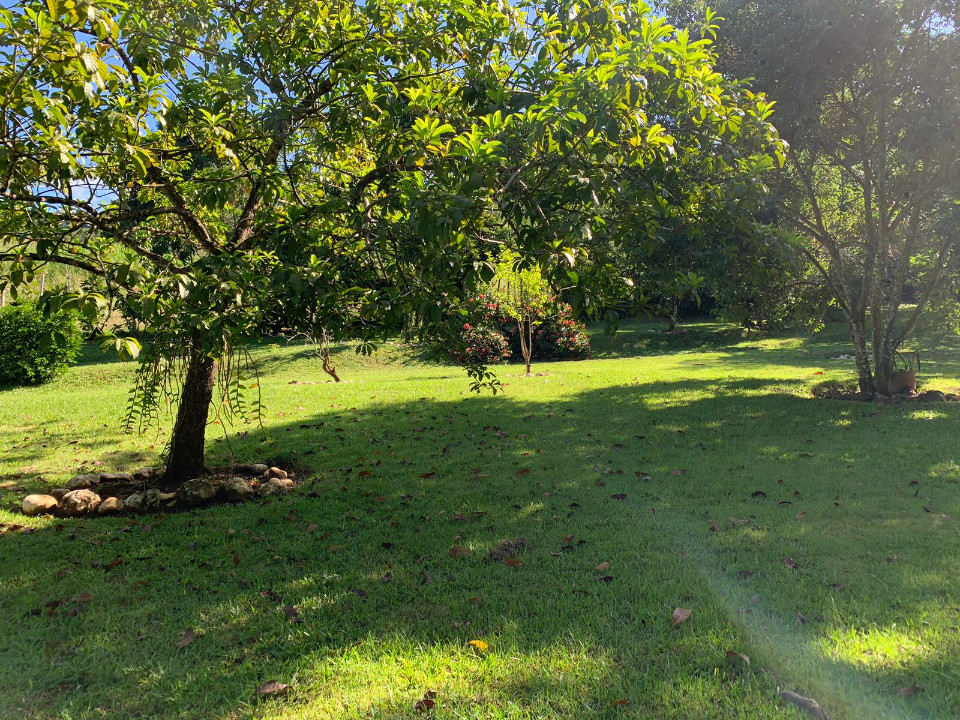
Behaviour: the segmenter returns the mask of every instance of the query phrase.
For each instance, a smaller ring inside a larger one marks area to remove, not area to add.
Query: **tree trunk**
[[[871,370],[866,341],[865,322],[865,317],[850,318],[850,329],[858,377],[859,388],[861,392],[873,392],[877,391]]]
[[[889,346],[889,342],[883,341],[875,353],[874,382],[877,391],[885,395],[890,394],[890,383],[894,370],[894,353]],[[882,341],[874,337],[873,341],[875,346]]]
[[[182,389],[178,411],[172,434],[167,461],[166,478],[179,484],[196,477],[204,471],[205,432],[216,376],[216,361],[201,351],[197,342],[191,350],[188,368]]]
[[[532,323],[528,317],[527,319],[518,321],[518,331],[521,344],[521,352],[525,362],[526,372],[526,376],[531,376],[532,340]]]

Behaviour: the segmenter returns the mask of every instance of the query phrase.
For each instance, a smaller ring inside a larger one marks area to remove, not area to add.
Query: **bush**
[[[440,353],[460,365],[484,364],[493,365],[505,362],[512,356],[521,357],[521,352],[517,320],[506,314],[496,297],[491,294],[479,294],[465,299],[458,304],[456,310],[451,309],[448,320],[453,329],[446,336],[434,338],[434,345]],[[574,319],[570,305],[551,301],[540,316],[535,318],[532,360],[578,360],[590,357],[590,344],[585,325]]]
[[[500,364],[506,361],[511,354],[508,341],[504,334],[489,325],[475,326],[469,323],[465,323],[450,355],[454,361],[461,365],[487,365]]]
[[[74,316],[62,312],[45,318],[40,310],[31,305],[16,305],[0,309],[0,385],[32,385],[46,382],[64,370],[80,349],[82,338],[78,322]]]
[[[544,318],[540,325],[535,328],[534,335],[533,357],[537,359],[552,360],[574,360],[585,359],[590,356],[590,344],[585,325],[573,318],[572,309],[569,304],[560,304],[557,313]]]

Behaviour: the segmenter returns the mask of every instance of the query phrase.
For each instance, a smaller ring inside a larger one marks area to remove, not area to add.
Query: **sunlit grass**
[[[813,337],[743,337],[735,328],[701,323],[676,336],[649,325],[631,326],[617,339],[595,336],[596,361],[534,365],[541,377],[520,378],[515,365],[500,369],[504,395],[473,397],[461,370],[429,363],[420,354],[393,343],[368,359],[343,348],[336,356],[345,384],[330,384],[307,348],[280,344],[255,347],[267,409],[263,422],[210,430],[211,461],[262,460],[298,467],[304,484],[296,494],[271,502],[150,518],[85,521],[25,519],[14,510],[23,492],[52,486],[82,468],[123,469],[156,463],[170,421],[142,436],[121,435],[118,428],[133,367],[94,357],[48,387],[0,392],[0,487],[4,492],[0,522],[26,523],[35,531],[0,535],[0,606],[8,622],[0,659],[8,681],[0,691],[0,716],[26,719],[128,717],[249,718],[409,718],[426,691],[437,692],[433,718],[801,718],[777,697],[778,688],[816,697],[832,719],[949,717],[960,714],[960,612],[955,579],[960,576],[959,409],[956,405],[881,406],[811,399],[810,387],[826,380],[850,382],[852,362],[829,359],[847,351],[841,327]],[[960,385],[956,344],[930,340],[921,380],[947,391]],[[487,558],[498,541],[520,536],[529,540],[516,568]],[[253,690],[270,678],[292,686],[285,696],[258,701]],[[79,591],[95,596],[76,616],[65,615]],[[677,629],[669,623],[675,606],[694,611]],[[176,648],[187,627],[198,634],[189,647]],[[454,545],[473,549],[473,555],[451,557]],[[47,602],[65,601],[48,619]]]

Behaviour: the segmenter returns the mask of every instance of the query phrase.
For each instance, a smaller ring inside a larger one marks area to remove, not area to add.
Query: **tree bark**
[[[190,352],[189,362],[182,389],[178,411],[170,442],[165,478],[179,484],[196,477],[204,472],[205,431],[216,378],[216,361],[198,348],[199,343],[195,343]]]
[[[873,392],[877,391],[871,369],[866,339],[865,316],[850,317],[850,326],[851,338],[854,348],[854,353],[858,377],[859,391],[864,392]]]

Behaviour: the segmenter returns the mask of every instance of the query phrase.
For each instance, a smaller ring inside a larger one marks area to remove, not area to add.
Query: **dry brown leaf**
[[[670,475],[679,476],[685,474],[685,470],[672,470]]]
[[[739,657],[746,663],[749,667],[751,664],[750,658],[746,655],[732,650],[728,650],[726,654],[726,658]]]
[[[626,699],[619,699],[610,702],[611,707],[624,707],[629,705],[630,701]]]
[[[314,523],[312,523],[307,526],[306,531],[307,534],[313,533],[318,527],[318,525]]]
[[[258,687],[256,691],[257,695],[265,696],[280,695],[285,694],[288,690],[290,685],[273,680],[265,682]]]
[[[598,572],[602,572],[607,570],[610,568],[611,564],[610,562],[604,561],[599,564],[596,569]]]
[[[448,555],[452,557],[457,557],[469,555],[473,555],[473,551],[469,548],[464,546],[454,546],[448,550]]]
[[[183,635],[180,641],[176,643],[176,648],[184,648],[193,642],[197,637],[194,630],[192,628],[188,628]]]
[[[815,699],[804,697],[796,693],[789,691],[783,691],[779,694],[783,699],[805,710],[811,715],[818,720],[829,720],[825,713]]]
[[[673,611],[672,620],[672,626],[676,627],[686,621],[692,614],[691,610],[678,607]]]
[[[518,567],[524,565],[524,561],[518,558],[504,558],[503,563],[509,567]]]
[[[915,682],[908,686],[902,687],[898,690],[898,695],[901,697],[908,697],[913,696],[917,692],[919,688],[916,682]]]
[[[91,602],[94,598],[90,593],[82,592],[77,594],[71,598],[71,602]]]

